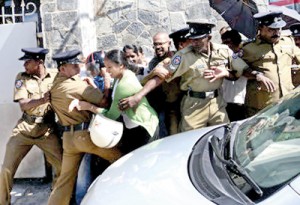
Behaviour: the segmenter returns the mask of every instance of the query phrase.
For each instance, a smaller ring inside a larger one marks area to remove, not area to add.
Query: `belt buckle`
[[[215,96],[214,91],[208,91],[210,92],[205,92],[205,94],[206,98],[213,99]]]

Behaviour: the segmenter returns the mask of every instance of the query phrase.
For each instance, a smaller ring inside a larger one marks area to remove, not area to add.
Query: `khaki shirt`
[[[246,63],[238,57],[233,55],[233,53],[227,46],[213,43],[211,43],[211,54],[210,56],[204,53],[197,54],[193,51],[191,45],[177,52],[173,57],[169,66],[169,71],[173,74],[171,78],[167,79],[167,83],[174,79],[181,76],[180,87],[181,90],[186,91],[190,88],[192,90],[198,92],[202,92],[215,90],[221,87],[223,79],[219,79],[213,82],[209,82],[209,80],[204,78],[203,74],[204,70],[208,69],[212,66],[223,66],[231,70],[231,69],[236,71],[236,76],[238,77],[242,75],[244,69],[248,67]]]
[[[89,102],[98,106],[101,100],[102,100],[103,96],[102,92],[97,88],[95,88],[89,85],[84,81],[80,79],[79,75],[76,75],[70,78],[58,75],[53,84],[51,91],[51,103],[54,110],[57,115],[61,125],[66,126],[79,124],[83,122],[89,122],[91,118],[91,113],[88,111],[79,111],[75,108],[71,113],[68,110],[69,105],[73,99],[76,99]]]
[[[270,44],[263,41],[258,38],[254,41],[248,44],[244,45],[243,50],[243,55],[242,57],[251,69],[261,72],[267,77],[273,81],[276,87],[276,91],[272,93],[267,92],[266,88],[263,84],[258,82],[255,80],[249,80],[247,86],[246,100],[245,103],[249,107],[260,109],[264,108],[267,105],[277,100],[281,97],[289,93],[294,87],[292,83],[291,68],[293,57],[299,65],[300,59],[300,49],[296,46],[292,37],[281,37],[278,43],[274,44]]]
[[[17,102],[22,99],[38,99],[42,98],[45,93],[50,90],[53,84],[54,79],[57,74],[57,70],[55,69],[46,69],[47,74],[46,75],[44,79],[40,79],[39,77],[33,75],[29,75],[25,72],[22,72],[18,74],[15,81],[14,94],[14,102]],[[43,116],[50,108],[50,103],[47,103],[43,104],[25,111],[27,114],[37,116]]]

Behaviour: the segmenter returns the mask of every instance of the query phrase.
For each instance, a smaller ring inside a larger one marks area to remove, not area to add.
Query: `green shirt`
[[[115,89],[114,96],[110,109],[106,110],[102,113],[109,118],[115,120],[120,117],[123,112],[119,110],[118,105],[119,101],[124,98],[129,97],[135,94],[143,88],[133,72],[129,70],[125,70],[123,76],[120,80]],[[155,132],[158,125],[158,117],[154,109],[150,105],[144,96],[141,101],[137,106],[136,109],[128,108],[123,114],[127,115],[127,117],[135,123],[145,128],[148,132],[150,136],[153,136]]]

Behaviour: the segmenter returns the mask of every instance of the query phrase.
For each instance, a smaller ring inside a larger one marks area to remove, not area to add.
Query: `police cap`
[[[210,23],[208,20],[204,19],[199,19],[201,20],[193,21],[188,21],[187,23],[189,26],[189,33],[186,37],[190,39],[194,39],[203,38],[210,34],[212,29],[215,25],[215,24]]]
[[[33,59],[34,60],[40,60],[40,59],[44,60],[45,59],[45,55],[50,51],[47,49],[46,49],[38,47],[33,47],[35,48],[22,48],[21,51],[24,52],[24,56],[20,57],[19,60],[24,60],[24,61]]]
[[[174,41],[174,39],[179,40],[185,40],[187,39],[186,36],[189,32],[189,28],[187,27],[185,28],[183,28],[174,32],[170,34],[169,33],[169,37],[173,39]]]
[[[274,11],[270,12],[270,11],[268,12],[262,12],[258,13],[253,16],[258,21],[259,25],[264,25],[270,28],[275,28],[273,29],[285,27],[286,23],[281,17],[282,13],[281,11]]]
[[[76,49],[74,50],[72,50],[59,53],[53,56],[52,59],[56,61],[58,66],[60,66],[64,64],[78,64],[82,62],[76,57],[82,52]]]
[[[300,23],[294,23],[296,24],[292,24],[290,27],[290,31],[291,30],[293,36],[298,36],[296,37],[300,36]]]

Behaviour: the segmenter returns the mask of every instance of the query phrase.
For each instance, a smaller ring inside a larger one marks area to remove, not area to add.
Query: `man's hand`
[[[159,66],[156,66],[152,72],[153,72],[153,76],[157,76],[162,79],[166,79],[170,77],[171,77],[171,75],[169,71],[163,66],[161,65],[157,65]]]
[[[80,111],[81,110],[90,110],[90,112],[92,108],[90,107],[94,106],[90,103],[85,101],[80,101],[77,99],[73,99],[75,100],[72,100],[69,106],[69,107],[68,111],[71,112],[75,109],[73,108],[75,108]]]
[[[85,77],[84,76],[83,81],[87,82],[87,84],[93,86],[95,88],[97,88],[96,84],[95,84],[93,79],[89,77]]]
[[[120,100],[119,103],[119,109],[122,111],[124,111],[130,108],[136,109],[137,105],[139,104],[142,98],[137,95],[137,94]]]
[[[266,88],[268,92],[272,92],[276,91],[276,89],[275,85],[272,80],[262,74],[258,74],[257,76],[256,74],[256,79],[257,81],[262,83]],[[260,88],[262,87],[258,87],[258,90],[262,89]]]
[[[204,71],[203,75],[205,79],[209,79],[209,82],[214,82],[214,81],[225,77],[229,77],[229,71],[223,66],[218,66],[216,67],[212,67],[209,69],[204,70]]]
[[[42,104],[49,102],[50,102],[51,96],[50,91],[49,91],[45,93],[44,94],[43,98],[41,98],[42,102]]]

